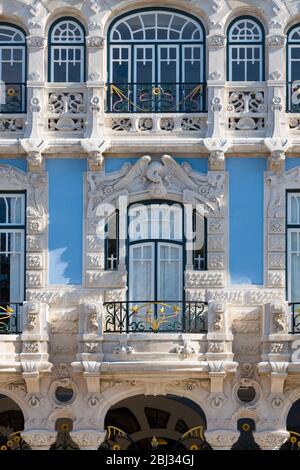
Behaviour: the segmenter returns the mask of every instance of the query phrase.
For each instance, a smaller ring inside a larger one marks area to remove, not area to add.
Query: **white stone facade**
[[[287,440],[286,421],[291,405],[300,398],[300,362],[298,356],[298,335],[289,334],[289,319],[285,288],[285,190],[300,188],[300,167],[287,171],[283,169],[286,158],[298,155],[300,147],[300,114],[286,112],[285,46],[287,30],[299,20],[299,3],[292,0],[240,1],[231,0],[128,2],[114,0],[50,1],[0,0],[1,20],[21,26],[26,31],[28,52],[27,114],[0,116],[0,191],[27,190],[26,275],[26,301],[24,305],[22,334],[0,335],[0,393],[13,399],[21,409],[25,418],[24,439],[33,449],[49,449],[56,437],[55,423],[60,417],[73,420],[72,440],[82,449],[97,449],[105,437],[105,415],[111,407],[126,398],[138,395],[174,395],[189,398],[202,408],[207,419],[206,439],[214,449],[229,449],[238,439],[237,421],[246,417],[255,421],[254,439],[262,449],[277,449]],[[184,273],[187,300],[208,302],[208,333],[148,333],[105,333],[103,302],[125,300],[127,285],[124,246],[120,248],[119,270],[110,272],[104,270],[103,247],[97,243],[95,228],[100,218],[97,208],[101,202],[116,202],[120,196],[126,196],[130,202],[158,197],[185,203],[204,204],[207,220],[208,265],[206,271],[195,271],[190,264]],[[124,13],[148,6],[170,7],[190,13],[202,20],[206,33],[207,89],[207,112],[190,115],[166,113],[145,116],[140,113],[121,115],[105,112],[107,31],[111,22]],[[227,156],[253,156],[259,154],[268,157],[269,169],[265,174],[264,227],[264,286],[230,286],[228,280],[228,180],[224,165]],[[84,282],[81,287],[47,285],[48,176],[45,167],[45,159],[71,155],[89,161],[84,184],[84,235],[83,252]],[[252,15],[260,19],[266,31],[266,80],[262,82],[226,82],[226,35],[228,24],[239,15]],[[87,80],[83,85],[47,83],[48,65],[47,37],[50,25],[61,16],[71,16],[80,20],[86,28]],[[209,158],[208,174],[197,173],[187,164],[180,165],[172,158],[173,152]],[[137,162],[107,176],[103,171],[104,158],[115,155],[140,157]],[[253,387],[257,393],[253,402],[246,404],[238,400],[237,391],[241,383]],[[1,163],[1,158],[27,157],[28,173]],[[73,388],[74,397],[68,405],[57,401],[55,391],[58,386]],[[153,160],[160,162],[161,177],[158,183],[151,175]],[[237,107],[234,93],[239,93],[242,106]],[[71,103],[75,92],[78,97],[74,107]],[[258,100],[260,112],[255,111]]]

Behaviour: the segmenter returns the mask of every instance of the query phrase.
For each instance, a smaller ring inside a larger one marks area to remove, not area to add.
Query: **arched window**
[[[203,83],[205,79],[205,55],[203,26],[198,19],[176,11],[157,8],[137,11],[115,20],[109,29],[108,68],[108,112],[115,112],[200,112],[204,110],[205,104],[205,89]]]
[[[251,17],[242,17],[234,20],[228,28],[228,81],[264,81],[264,32],[263,27],[259,21]]]
[[[80,22],[72,18],[63,18],[54,23],[51,28],[49,33],[50,57],[49,82],[61,82],[66,83],[71,82],[75,83],[84,82],[85,78],[85,31]]]
[[[25,33],[18,27],[10,24],[0,23],[0,113],[22,113],[26,111],[26,44]]]
[[[300,112],[300,97],[299,93],[300,89],[300,25],[294,25],[289,31],[287,35],[287,68],[288,96],[288,111],[296,112]]]

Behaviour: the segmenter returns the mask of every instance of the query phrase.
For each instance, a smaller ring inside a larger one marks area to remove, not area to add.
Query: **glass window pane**
[[[299,301],[300,299],[299,284],[300,286],[300,255],[298,254],[292,254],[291,257],[291,300],[292,302]]]
[[[53,68],[54,66],[54,82],[65,82],[67,81],[66,72],[66,64],[64,63],[63,62],[60,66],[58,63],[54,63]]]
[[[81,65],[80,63],[76,63],[74,66],[73,63],[69,63],[69,68],[68,66],[69,72],[68,82],[81,82]]]
[[[232,62],[232,75],[231,80],[234,81],[244,81],[245,79],[245,70],[244,63],[242,62],[238,63],[236,62]]]

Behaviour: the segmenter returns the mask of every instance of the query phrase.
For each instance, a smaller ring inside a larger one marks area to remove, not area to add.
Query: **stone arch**
[[[154,10],[157,7],[169,9],[173,8],[184,13],[188,13],[195,16],[202,24],[206,35],[208,34],[209,14],[209,2],[206,3],[200,8],[196,1],[192,0],[188,5],[183,2],[176,2],[176,5],[171,5],[168,3],[160,3],[157,5],[150,3],[146,0],[135,2],[129,5],[127,1],[123,1],[112,7],[110,11],[102,18],[103,29],[103,33],[106,38],[107,36],[108,30],[112,22],[119,16],[147,7],[153,7]]]
[[[269,16],[267,12],[263,9],[259,9],[253,5],[247,5],[247,7],[243,6],[235,8],[229,10],[225,20],[224,28],[224,32],[227,36],[228,28],[232,22],[242,16],[252,16],[261,22],[264,29],[264,34],[266,35],[268,31],[268,22]]]
[[[29,446],[24,442],[22,438],[21,433],[24,429],[25,425],[25,417],[23,412],[16,400],[10,397],[10,394],[4,393],[3,395],[0,391],[0,450],[29,450]]]
[[[86,33],[86,35],[89,29],[87,18],[82,12],[82,11],[72,6],[68,7],[64,6],[59,8],[55,8],[51,11],[50,11],[48,17],[47,15],[46,21],[44,27],[44,33],[48,38],[50,28],[55,22],[61,18],[66,17],[72,17],[82,23]]]
[[[104,422],[104,427],[107,432],[105,441],[101,448],[106,449],[121,450],[148,449],[160,447],[162,449],[188,449],[192,450],[210,448],[206,442],[204,433],[207,426],[206,417],[203,409],[194,401],[177,393],[176,395],[168,393],[163,395],[139,394],[129,397],[117,402],[107,410]]]
[[[296,391],[289,399],[289,404],[285,407],[283,415],[285,419],[286,427],[287,431],[290,433],[289,438],[281,447],[281,450],[300,450],[300,392]]]

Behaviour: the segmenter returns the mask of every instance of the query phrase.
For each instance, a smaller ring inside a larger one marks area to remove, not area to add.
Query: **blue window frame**
[[[26,64],[27,58],[26,39],[25,32],[20,28],[14,25],[5,23],[0,23],[0,113],[26,113]]]
[[[288,31],[287,38],[287,103],[287,110],[291,112],[300,112],[300,24],[294,26]]]
[[[264,29],[261,23],[256,18],[250,17],[241,17],[236,19],[229,25],[228,32],[228,48],[227,61],[228,65],[227,70],[228,81],[262,81],[265,79],[264,74]]]
[[[130,13],[116,19],[109,28],[108,37],[108,93],[107,106],[109,112],[202,112],[205,107],[205,36],[203,26],[198,19],[179,11],[161,8],[149,8]]]
[[[51,27],[49,33],[49,42],[50,48],[49,61],[50,65],[49,72],[49,81],[59,83],[81,83],[85,81],[85,30],[82,24],[77,19],[66,17],[55,22]]]

